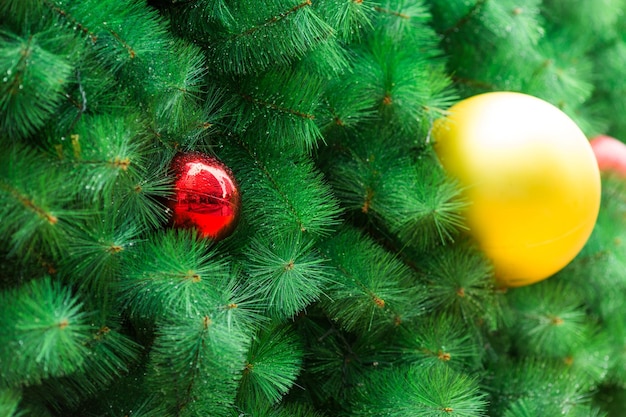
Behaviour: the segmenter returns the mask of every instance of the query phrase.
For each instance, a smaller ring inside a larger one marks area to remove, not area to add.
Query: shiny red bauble
[[[590,143],[596,157],[600,171],[617,175],[617,176],[626,177],[626,144],[615,138],[604,135],[600,135],[591,139]]]
[[[172,223],[174,227],[185,228],[195,228],[200,236],[216,240],[222,239],[231,234],[237,224],[240,206],[240,194],[238,185],[230,169],[217,158],[198,152],[178,153],[172,160],[171,169],[174,176],[174,196],[169,202],[169,206],[173,212]]]

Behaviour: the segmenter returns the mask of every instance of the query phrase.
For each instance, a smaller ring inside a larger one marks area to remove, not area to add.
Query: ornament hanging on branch
[[[599,168],[601,172],[618,176],[622,178],[626,178],[626,144],[615,138],[605,135],[598,135],[591,139],[590,142],[598,163]]]
[[[503,286],[515,287],[531,284],[549,277],[567,265],[580,251],[591,234],[598,214],[600,202],[600,174],[592,148],[580,128],[564,113],[556,107],[538,98],[515,92],[493,92],[475,96],[461,101],[449,109],[449,115],[435,123],[433,133],[435,149],[443,166],[450,175],[458,179],[470,204],[465,216],[471,234],[494,265],[496,280]]]
[[[171,169],[174,175],[174,196],[169,202],[169,206],[173,212],[172,223],[174,227],[185,228],[195,228],[200,236],[216,240],[220,240],[231,234],[237,224],[240,206],[240,195],[238,185],[230,169],[218,159],[199,152],[178,153],[171,162]]]

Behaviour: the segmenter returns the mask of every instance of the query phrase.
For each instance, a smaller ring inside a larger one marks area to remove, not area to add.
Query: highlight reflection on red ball
[[[173,226],[184,228],[196,228],[200,236],[218,240],[228,236],[237,224],[240,202],[240,197],[238,186],[230,169],[217,159],[201,153],[192,152],[177,154],[173,159],[171,165],[175,178],[174,186],[175,195],[169,206],[173,211]]]

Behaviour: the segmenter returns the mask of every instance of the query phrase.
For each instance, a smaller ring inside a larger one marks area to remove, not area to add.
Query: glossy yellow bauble
[[[462,184],[469,206],[465,215],[471,234],[494,265],[496,278],[501,285],[512,287],[527,285],[547,278],[566,266],[582,249],[594,227],[600,204],[600,173],[591,146],[580,128],[564,113],[556,107],[538,98],[515,92],[495,92],[478,95],[461,101],[449,109],[449,115],[435,123],[433,134],[435,149],[445,170]]]

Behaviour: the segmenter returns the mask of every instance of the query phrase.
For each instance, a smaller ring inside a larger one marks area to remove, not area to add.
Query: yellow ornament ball
[[[590,144],[580,128],[561,110],[549,103],[533,96],[512,92],[494,92],[477,95],[461,101],[450,108],[447,117],[437,120],[433,130],[434,147],[442,165],[450,176],[457,178],[464,190],[469,206],[465,214],[470,233],[493,264],[496,278],[500,285],[511,287],[528,285],[549,277],[564,267],[579,253],[593,230],[599,210],[601,186],[599,169]]]

